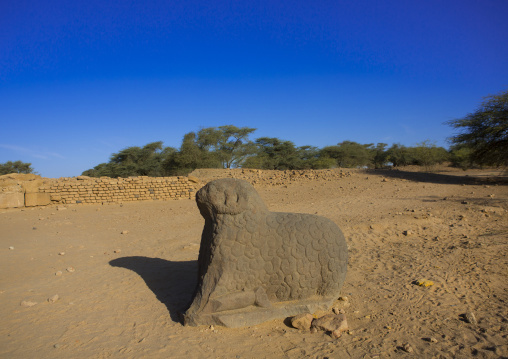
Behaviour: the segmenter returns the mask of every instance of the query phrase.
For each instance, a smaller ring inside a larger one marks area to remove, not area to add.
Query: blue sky
[[[446,147],[446,138],[454,133],[444,122],[473,112],[484,96],[508,89],[508,0],[348,1],[277,1],[197,1],[17,0],[0,2],[0,163],[12,160],[31,162],[36,171],[47,177],[74,176],[107,160],[111,154],[129,146],[141,146],[154,141],[163,141],[165,146],[179,147],[184,134],[201,128],[230,124],[257,128],[251,139],[266,136],[292,141],[297,145],[326,146],[349,140],[365,143],[399,143],[410,146],[428,139]]]

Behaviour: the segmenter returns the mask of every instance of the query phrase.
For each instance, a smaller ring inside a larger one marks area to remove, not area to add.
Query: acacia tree
[[[460,131],[458,134],[449,139],[453,144],[471,149],[471,162],[483,165],[508,166],[508,90],[497,95],[493,95],[486,97],[477,110],[464,117],[447,122],[447,124]]]
[[[247,156],[255,153],[255,146],[253,142],[248,139],[249,135],[257,129],[245,127],[239,128],[232,125],[226,125],[217,127],[203,128],[197,134],[197,145],[202,149],[214,152],[221,162],[224,168],[238,167]]]
[[[321,151],[321,156],[335,159],[337,166],[345,168],[352,168],[368,166],[372,163],[372,153],[370,150],[373,144],[362,144],[352,141],[344,141],[335,146],[330,146],[324,147]]]
[[[387,152],[386,150],[387,144],[383,143],[378,143],[375,147],[371,146],[370,150],[372,151],[372,163],[376,169],[381,168],[385,166],[387,162]]]
[[[298,151],[293,142],[289,141],[281,140],[277,138],[263,137],[256,139],[257,150],[257,154],[248,158],[245,163],[245,167],[254,168],[259,168],[275,170],[295,169],[299,167],[299,160]]]
[[[403,145],[395,143],[386,152],[387,160],[392,163],[394,167],[404,166],[412,164],[413,160],[410,149]]]
[[[426,171],[431,171],[436,164],[440,164],[448,160],[450,156],[447,150],[442,147],[437,147],[435,144],[428,140],[421,142],[415,145],[417,146],[410,148],[412,160],[412,164],[418,165],[424,167]]]
[[[185,175],[197,168],[221,168],[221,162],[215,153],[210,152],[205,148],[197,143],[197,135],[193,132],[185,134],[179,151],[176,151],[166,158],[163,164],[164,169],[166,174],[173,175]]]
[[[166,173],[162,163],[176,151],[173,147],[163,147],[163,141],[156,141],[148,144],[142,147],[132,146],[112,154],[108,163],[102,163],[89,170],[83,172],[83,175],[95,177],[105,176],[114,177],[143,176],[151,176],[153,177],[162,176]]]
[[[13,161],[8,161],[5,163],[0,164],[0,175],[2,175],[14,173],[20,173],[25,174],[34,173],[34,169],[31,167],[31,163],[25,163],[21,161],[18,160],[18,161],[11,162]]]

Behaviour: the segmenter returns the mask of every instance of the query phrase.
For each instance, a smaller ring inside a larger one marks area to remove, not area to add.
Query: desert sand
[[[349,249],[349,263],[346,281],[336,306],[345,310],[350,330],[336,340],[324,332],[314,333],[299,331],[282,319],[247,328],[199,327],[182,326],[180,316],[192,298],[197,279],[197,259],[203,220],[193,200],[163,201],[102,205],[72,205],[0,210],[0,358],[379,358],[402,357],[427,358],[508,358],[508,293],[507,289],[508,183],[497,171],[463,171],[443,168],[438,172],[428,174],[412,170],[351,171],[345,178],[290,181],[261,180],[255,187],[271,211],[316,213],[332,220],[344,231]],[[211,179],[228,176],[228,170],[197,172],[203,183]],[[428,286],[417,285],[418,280],[427,280]]]

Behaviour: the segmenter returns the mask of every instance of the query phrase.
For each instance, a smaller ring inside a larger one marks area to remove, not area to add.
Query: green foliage
[[[252,142],[247,138],[255,129],[246,127],[240,128],[230,125],[217,127],[203,128],[197,132],[190,132],[184,135],[180,148],[164,147],[161,141],[147,144],[143,147],[132,146],[112,154],[108,163],[102,163],[84,172],[83,175],[98,177],[102,176],[117,177],[140,176],[166,176],[185,175],[198,168],[228,168],[237,167],[280,170],[323,169],[338,167],[353,168],[382,168],[390,162],[395,166],[419,165],[429,169],[435,164],[448,160],[449,154],[444,148],[436,146],[427,141],[410,148],[396,143],[388,149],[386,143],[370,144],[362,144],[351,141],[346,141],[320,149],[313,146],[305,146],[297,147],[293,142],[273,137],[261,137]]]
[[[359,168],[369,166],[372,164],[372,160],[373,154],[371,150],[372,144],[361,144],[351,141],[345,141],[335,146],[330,146],[324,147],[321,151],[321,156],[335,159],[337,166],[344,168]]]
[[[394,144],[386,151],[387,161],[392,163],[394,167],[405,166],[409,165],[413,163],[413,159],[409,149],[407,147],[400,144]]]
[[[186,134],[185,134],[179,151],[171,154],[163,163],[164,172],[168,175],[186,175],[197,168],[222,168],[221,162],[216,153],[211,152],[198,143],[197,133],[191,132]]]
[[[418,144],[414,147],[410,149],[410,156],[412,159],[412,164],[421,166],[425,168],[425,170],[430,171],[436,164],[440,164],[444,162],[449,160],[449,155],[447,150],[441,147],[437,147],[434,143],[432,143],[428,140]]]
[[[232,125],[216,127],[204,128],[199,131],[197,135],[196,142],[199,147],[204,150],[213,152],[225,168],[239,167],[244,159],[255,151],[255,145],[247,137],[257,129],[245,127],[239,128]]]
[[[256,140],[260,153],[260,155],[264,160],[262,168],[266,169],[279,170],[297,169],[299,166],[299,158],[297,149],[292,141],[281,140],[277,138],[272,138],[264,137]]]
[[[371,146],[370,150],[372,151],[372,163],[376,169],[379,168],[385,167],[388,161],[388,155],[386,150],[387,144],[383,143],[378,143],[375,147]]]
[[[497,95],[491,95],[486,98],[475,112],[469,114],[463,118],[453,120],[446,123],[461,132],[450,139],[453,144],[470,149],[470,163],[475,163],[481,165],[508,166],[508,90]]]
[[[14,162],[10,161],[0,164],[0,175],[2,175],[14,173],[18,173],[27,174],[34,173],[34,169],[31,167],[31,163],[25,163],[19,160]]]
[[[472,156],[471,155],[472,151],[469,147],[457,145],[452,147],[450,153],[450,160],[453,166],[465,170],[474,166],[471,161]]]
[[[263,137],[256,139],[257,150],[255,154],[247,158],[242,167],[278,170],[314,169],[323,168],[330,168],[335,162],[320,157],[320,152],[317,147],[307,146],[296,147],[293,142],[278,139],[278,138]]]
[[[162,163],[174,154],[176,150],[169,147],[164,148],[161,141],[148,144],[141,148],[136,146],[126,148],[117,153],[112,154],[110,158],[110,162],[100,164],[82,173],[84,175],[95,177],[105,176],[112,177],[147,176],[157,177],[166,175]]]

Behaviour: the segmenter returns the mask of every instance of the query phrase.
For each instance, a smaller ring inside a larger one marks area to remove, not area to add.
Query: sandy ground
[[[282,319],[247,328],[238,329],[181,326],[179,314],[190,300],[195,286],[200,235],[204,223],[193,200],[97,205],[71,205],[59,210],[54,206],[31,209],[2,210],[0,214],[0,358],[350,358],[403,357],[426,358],[489,358],[508,357],[508,294],[507,290],[508,188],[506,181],[490,181],[485,172],[445,172],[430,174],[399,171],[357,171],[350,177],[329,181],[303,181],[276,186],[258,185],[257,189],[271,211],[314,213],[330,218],[341,227],[348,241],[350,257],[348,273],[342,293],[349,300],[336,303],[346,311],[350,332],[337,340],[324,333],[299,332]],[[428,279],[435,284],[425,288],[415,284],[418,279]],[[463,316],[470,311],[478,323],[469,323]]]

